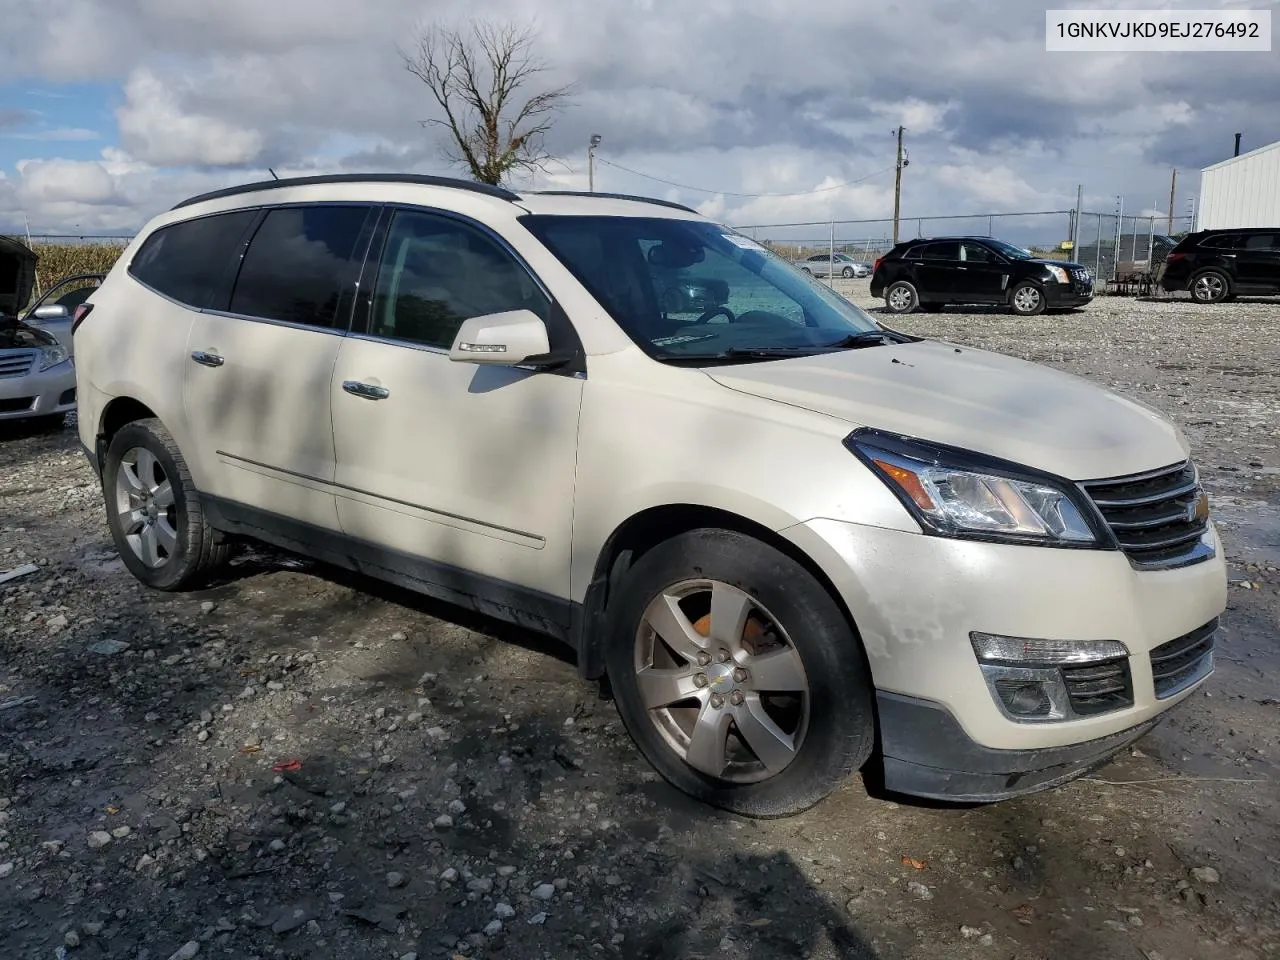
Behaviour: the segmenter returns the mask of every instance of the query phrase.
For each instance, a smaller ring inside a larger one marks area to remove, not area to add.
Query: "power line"
[[[892,166],[857,179],[814,190],[791,193],[762,193],[758,194],[742,193],[696,187],[649,175],[603,158],[596,157],[595,161],[643,178],[689,191],[739,198],[778,198],[808,196],[832,191],[863,182],[894,170]]]

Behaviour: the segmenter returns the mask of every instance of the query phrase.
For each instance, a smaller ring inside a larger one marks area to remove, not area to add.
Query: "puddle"
[[[1280,565],[1280,507],[1265,501],[1247,500],[1226,496],[1213,498],[1214,517],[1229,556],[1237,557],[1245,562]]]

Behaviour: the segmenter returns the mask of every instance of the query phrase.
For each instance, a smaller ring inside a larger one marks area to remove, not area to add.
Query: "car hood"
[[[58,339],[48,332],[28,325],[12,318],[0,318],[0,350],[11,349],[35,349],[58,344]]]
[[[1060,267],[1068,270],[1085,267],[1083,264],[1050,259],[1036,258],[1027,262],[1050,266]]]
[[[839,418],[854,426],[868,426],[1000,457],[1074,480],[1106,478],[1145,471],[1182,461],[1190,452],[1179,429],[1159,412],[1064,372],[998,354],[940,342],[924,341],[834,352],[808,357],[704,369],[708,376],[727,388]]]

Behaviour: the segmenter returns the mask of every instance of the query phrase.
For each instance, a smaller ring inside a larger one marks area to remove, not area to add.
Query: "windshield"
[[[774,253],[728,228],[705,222],[658,218],[536,215],[521,220],[583,284],[637,344],[651,356],[664,361],[738,358],[748,352],[794,355],[849,348],[857,334],[870,333],[872,346],[883,329],[868,315]]]
[[[984,239],[985,243],[1005,256],[1013,260],[1024,260],[1035,259],[1034,255],[1026,250],[1003,241],[992,239]]]

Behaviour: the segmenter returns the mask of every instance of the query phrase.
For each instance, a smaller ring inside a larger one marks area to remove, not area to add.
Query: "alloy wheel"
[[[721,581],[703,579],[680,582],[660,592],[647,606],[636,635],[634,663],[637,685],[645,711],[664,741],[682,760],[705,775],[737,783],[753,783],[773,777],[790,765],[800,749],[809,720],[809,686],[799,652],[775,618],[757,600],[741,590]]]
[[[154,453],[144,446],[129,448],[122,457],[116,477],[115,492],[117,519],[126,542],[141,561],[151,568],[161,567],[178,552],[177,513],[172,484]]]
[[[1225,286],[1221,277],[1215,274],[1206,274],[1196,278],[1192,291],[1195,299],[1202,302],[1215,302],[1223,297],[1225,290]]]
[[[1027,286],[1018,290],[1014,295],[1014,306],[1019,312],[1028,313],[1035,311],[1039,306],[1041,299],[1041,294],[1035,287]]]
[[[906,310],[911,306],[912,300],[912,295],[910,290],[904,286],[899,286],[892,289],[889,293],[888,298],[889,306],[896,311]]]

